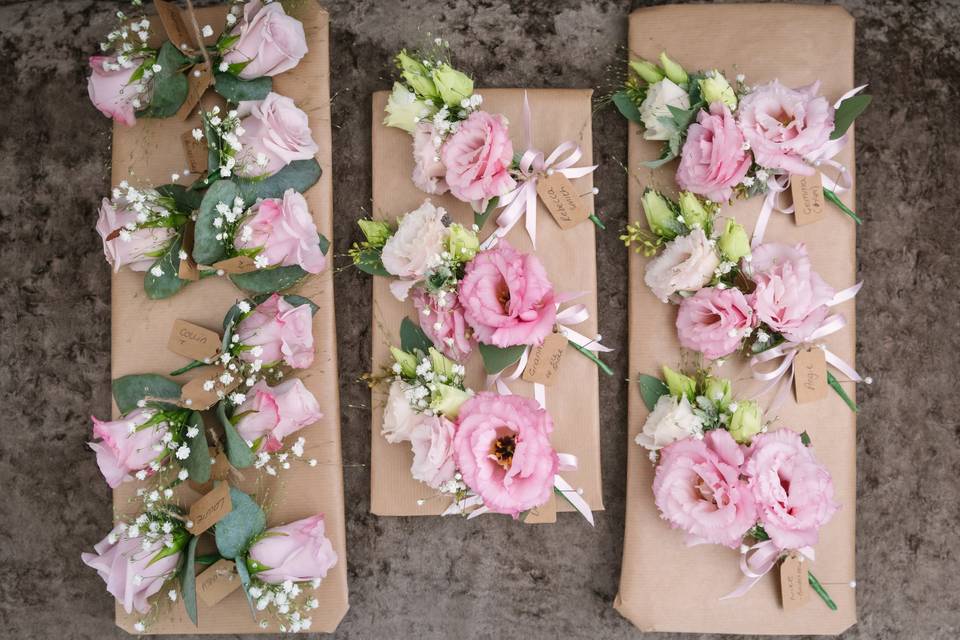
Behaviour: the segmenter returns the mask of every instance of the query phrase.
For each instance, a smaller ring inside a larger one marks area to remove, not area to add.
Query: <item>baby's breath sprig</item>
[[[295,633],[309,630],[312,625],[311,612],[319,607],[319,602],[312,592],[319,587],[321,581],[299,582],[288,580],[278,584],[267,583],[253,576],[247,592],[254,601],[257,611],[267,611],[274,616],[281,632]],[[270,625],[264,619],[259,625],[264,629]]]

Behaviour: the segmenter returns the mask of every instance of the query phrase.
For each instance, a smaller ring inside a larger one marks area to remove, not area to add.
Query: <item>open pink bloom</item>
[[[489,199],[504,195],[513,189],[517,184],[508,171],[513,159],[513,148],[505,118],[482,111],[474,111],[446,141],[441,148],[441,159],[447,169],[445,178],[452,194],[462,201],[472,203],[475,210],[484,210]]]
[[[240,78],[248,80],[266,76],[274,76],[294,68],[308,51],[303,25],[300,21],[286,14],[281,3],[273,2],[265,5],[259,0],[250,0],[245,4],[243,17],[231,34],[240,38],[224,56],[223,60],[229,64],[249,62],[238,74]]]
[[[763,433],[754,437],[748,453],[744,471],[758,509],[758,518],[773,542],[781,549],[796,549],[817,544],[818,529],[830,520],[839,507],[834,501],[834,490],[831,475],[815,457],[811,448],[804,445],[799,434],[789,429],[781,429],[774,432]]]
[[[434,142],[435,131],[433,125],[428,122],[421,122],[416,125],[413,135],[413,142],[415,165],[413,173],[413,183],[420,189],[429,194],[438,195],[447,192],[449,188],[445,180],[446,168],[440,158],[439,151]]]
[[[323,416],[316,398],[304,385],[300,379],[292,379],[270,388],[264,380],[260,380],[246,392],[247,399],[236,409],[235,414],[242,416],[236,426],[237,430],[244,440],[255,442],[260,441],[256,450],[260,450],[272,453],[281,449],[284,438],[316,422]]]
[[[462,306],[457,298],[448,298],[446,305],[440,306],[434,296],[421,289],[415,289],[412,298],[419,315],[419,325],[427,336],[439,351],[452,360],[459,362],[465,361],[476,345],[472,330],[467,324]]]
[[[255,573],[255,577],[269,584],[279,584],[286,581],[301,582],[323,579],[327,573],[337,562],[337,556],[330,541],[325,535],[324,515],[315,515],[286,525],[268,528],[251,547],[249,551],[249,558],[263,568]]]
[[[829,139],[834,129],[834,109],[825,97],[818,95],[819,82],[797,89],[787,88],[776,81],[756,87],[741,100],[738,112],[739,122],[743,135],[749,143],[756,162],[763,167],[783,169],[792,174],[812,175],[815,169],[804,161],[805,157],[819,150]]]
[[[173,576],[181,560],[181,550],[176,547],[174,552],[153,562],[153,558],[167,549],[161,539],[145,545],[144,537],[129,538],[117,527],[94,547],[96,553],[82,553],[81,558],[84,563],[97,571],[100,577],[106,584],[108,592],[114,596],[128,614],[134,611],[144,614],[150,610],[148,598],[160,591],[166,581]]]
[[[248,362],[255,362],[259,360],[265,365],[276,363],[282,361],[293,368],[300,369],[310,367],[314,358],[314,350],[312,328],[312,311],[310,305],[305,303],[298,306],[293,306],[277,293],[273,295],[253,309],[237,326],[235,331],[243,345],[254,348],[241,351],[239,357]]]
[[[556,300],[553,288],[544,268],[536,255],[517,252],[505,241],[501,241],[493,248],[480,252],[466,267],[458,294],[465,318],[480,342],[501,347],[540,344],[553,329],[556,318]]]
[[[753,303],[758,319],[784,335],[788,340],[801,342],[807,339],[823,322],[829,312],[829,305],[836,292],[813,269],[804,244],[794,246],[777,243],[766,243],[753,250],[751,265],[756,288],[753,294]]]
[[[546,503],[552,492],[559,465],[559,459],[549,440],[553,425],[550,415],[531,398],[487,392],[480,392],[460,406],[454,443],[454,458],[467,486],[482,498],[484,505],[493,512],[509,514],[516,518],[521,512]]]
[[[677,184],[683,189],[705,197],[716,202],[725,202],[732,197],[733,187],[742,182],[752,163],[751,155],[743,148],[744,139],[728,107],[720,101],[710,105],[709,112],[701,110],[696,123],[689,126],[676,175]]]
[[[149,468],[151,462],[164,456],[165,451],[158,452],[154,447],[162,444],[162,439],[167,430],[167,424],[164,422],[141,429],[135,430],[152,418],[156,411],[148,409],[136,409],[124,417],[114,421],[101,421],[93,417],[93,437],[100,441],[88,443],[92,450],[96,452],[98,465],[108,485],[112,488],[118,487],[122,482],[129,481],[137,471],[146,470],[152,473]]]
[[[756,326],[756,319],[749,298],[737,289],[722,289],[714,287],[699,289],[696,294],[681,301],[676,322],[679,340],[682,346],[703,353],[708,359],[716,359],[728,355],[736,350],[745,336]]]
[[[170,227],[145,228],[129,231],[124,228],[127,224],[137,224],[137,212],[124,207],[118,208],[111,200],[104,198],[101,204],[96,229],[102,240],[104,255],[117,273],[124,265],[135,271],[147,271],[167,247],[177,233]],[[115,231],[120,232],[111,238]]]
[[[429,416],[415,427],[411,435],[411,442],[414,458],[411,468],[412,477],[434,488],[439,488],[441,484],[454,478],[456,467],[453,456],[454,424],[444,417]]]
[[[238,106],[243,134],[238,137],[243,148],[244,163],[238,166],[238,172],[245,176],[273,175],[294,161],[312,159],[319,149],[313,138],[307,114],[297,107],[292,99],[272,92],[260,101],[243,101]]]
[[[88,80],[88,93],[92,104],[106,116],[129,127],[136,123],[134,100],[138,99],[144,102],[143,107],[147,106],[146,94],[141,91],[142,83],[137,81],[131,83],[131,78],[143,60],[133,60],[131,66],[126,68],[119,66],[115,57],[93,56],[89,60],[91,74]]]
[[[309,273],[319,273],[326,267],[326,258],[320,249],[318,232],[304,196],[292,189],[287,189],[282,199],[270,198],[262,200],[251,208],[250,215],[238,227],[234,243],[238,249],[248,249],[263,248],[258,255],[266,258],[268,266],[299,266]]]
[[[673,443],[661,449],[653,485],[655,502],[663,517],[672,527],[685,531],[687,545],[708,543],[737,548],[746,532],[756,523],[756,507],[747,484],[740,479],[741,467],[744,461],[744,451],[725,429],[716,429],[708,432],[703,439],[687,438]]]

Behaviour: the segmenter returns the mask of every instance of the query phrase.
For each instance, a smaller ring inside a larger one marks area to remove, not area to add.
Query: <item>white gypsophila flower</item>
[[[188,458],[190,454],[190,448],[186,445],[181,445],[176,451],[176,458],[180,460],[184,460]]]

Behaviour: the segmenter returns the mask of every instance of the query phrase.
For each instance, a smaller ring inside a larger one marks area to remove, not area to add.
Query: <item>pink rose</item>
[[[260,361],[267,366],[282,361],[293,368],[300,369],[309,367],[313,363],[314,353],[312,326],[312,313],[310,305],[305,303],[298,306],[293,306],[278,294],[274,294],[256,307],[237,325],[235,331],[243,345],[254,348],[241,350],[239,357],[248,362]]]
[[[264,380],[260,380],[246,392],[247,399],[236,410],[235,414],[242,416],[236,426],[238,432],[244,439],[255,443],[254,451],[276,452],[281,449],[285,437],[316,422],[323,416],[316,398],[304,385],[300,379],[292,379],[270,388]]]
[[[97,571],[101,579],[106,583],[107,591],[117,599],[128,614],[135,610],[144,615],[151,609],[147,599],[157,593],[175,573],[181,560],[181,552],[185,539],[175,542],[174,553],[153,561],[158,554],[167,550],[162,540],[158,539],[153,542],[146,542],[142,534],[134,538],[126,537],[119,526],[94,547],[97,553],[82,553],[81,558],[84,563]]]
[[[813,175],[814,169],[803,159],[818,150],[828,141],[834,129],[834,109],[825,97],[817,95],[820,82],[798,89],[790,89],[774,81],[768,84],[756,87],[741,100],[738,114],[739,122],[743,135],[749,143],[756,162],[763,167],[783,169],[792,174]]]
[[[104,254],[116,273],[122,266],[127,266],[134,271],[146,271],[162,254],[177,233],[169,227],[142,228],[131,231],[124,228],[129,224],[137,225],[138,213],[123,206],[117,207],[111,200],[104,198],[101,204],[96,229],[102,239]]]
[[[733,187],[742,182],[752,163],[751,155],[743,148],[744,139],[728,107],[720,101],[710,105],[709,112],[700,110],[697,123],[691,124],[688,130],[676,176],[677,183],[683,189],[705,197],[715,202],[725,202],[732,197]]]
[[[292,523],[267,529],[249,549],[249,559],[257,563],[255,577],[269,584],[279,584],[286,581],[301,582],[323,579],[327,573],[337,562],[337,556],[330,541],[325,535],[324,515],[316,515]]]
[[[679,340],[682,346],[700,352],[709,359],[721,358],[735,351],[756,324],[754,312],[747,297],[737,289],[721,289],[714,287],[700,289],[696,294],[681,301],[676,322]]]
[[[790,340],[800,342],[805,340],[818,328],[829,313],[829,305],[836,292],[813,270],[804,243],[793,246],[776,243],[765,243],[754,250],[751,264],[756,288],[753,294],[753,306],[759,319]]]
[[[136,123],[134,100],[139,100],[144,97],[143,84],[139,81],[131,83],[131,77],[143,61],[134,59],[129,67],[118,65],[116,57],[92,56],[89,60],[91,74],[88,80],[88,93],[92,104],[106,116],[129,127]]]
[[[480,392],[460,406],[454,445],[454,458],[466,485],[482,499],[485,506],[493,512],[509,514],[516,518],[521,512],[543,504],[550,498],[559,465],[559,459],[549,440],[553,425],[550,415],[531,398],[487,392]]]
[[[442,417],[431,416],[418,424],[411,434],[411,442],[414,458],[411,468],[412,477],[436,489],[443,483],[453,479],[456,469],[453,457],[454,424]]]
[[[448,186],[445,180],[446,168],[440,158],[439,151],[434,142],[434,126],[428,122],[420,122],[416,127],[413,133],[413,142],[415,165],[413,173],[413,183],[420,189],[429,194],[439,195],[448,191]]]
[[[270,198],[262,200],[251,208],[250,214],[237,229],[234,245],[239,249],[263,249],[257,256],[265,256],[268,266],[299,266],[309,273],[319,273],[326,267],[326,258],[320,249],[318,232],[304,196],[292,189],[287,189],[282,199]]]
[[[703,439],[687,438],[673,443],[661,449],[653,485],[655,502],[663,517],[672,527],[685,531],[687,545],[710,543],[737,548],[746,532],[756,523],[756,506],[747,484],[740,479],[741,467],[744,461],[744,451],[725,429],[716,429],[708,432]]]
[[[830,520],[840,506],[833,501],[834,493],[831,475],[814,455],[812,449],[802,443],[800,435],[788,429],[781,429],[777,431],[759,434],[753,440],[749,450],[744,472],[757,505],[759,520],[772,541],[781,549],[796,549],[817,544],[818,529]]]
[[[462,201],[471,203],[476,211],[484,210],[489,199],[504,195],[514,188],[516,184],[509,171],[513,158],[513,147],[509,136],[506,119],[499,115],[494,115],[481,111],[474,111],[446,141],[441,150],[441,159],[447,169],[445,178],[452,194]]]
[[[167,451],[163,447],[159,452],[154,448],[163,446],[163,438],[167,431],[167,422],[162,422],[143,428],[139,428],[156,414],[156,410],[146,409],[136,409],[124,417],[114,421],[101,421],[93,417],[93,437],[100,441],[88,443],[92,450],[96,452],[98,465],[110,488],[116,488],[123,482],[132,480],[135,473],[142,470],[152,473],[149,468],[151,462],[165,457]]]
[[[308,51],[303,25],[300,21],[286,14],[280,2],[273,2],[264,6],[259,0],[251,0],[245,5],[243,17],[231,35],[241,36],[222,59],[230,65],[250,61],[238,75],[246,81],[264,76],[274,76],[294,68]]]
[[[243,101],[238,106],[243,132],[239,139],[243,149],[244,161],[238,172],[249,177],[275,174],[293,161],[312,159],[319,149],[313,138],[307,114],[297,107],[290,98],[272,92],[260,101]]]
[[[481,252],[466,266],[464,276],[460,283],[458,296],[466,320],[472,328],[480,342],[502,347],[540,344],[553,329],[556,317],[555,293],[543,266],[535,255],[518,253],[505,241],[500,241],[495,247]]]
[[[418,312],[420,327],[439,351],[452,360],[459,362],[465,361],[475,347],[476,342],[464,316],[464,311],[458,299],[447,300],[447,304],[441,307],[433,296],[420,288],[413,292],[413,303]]]

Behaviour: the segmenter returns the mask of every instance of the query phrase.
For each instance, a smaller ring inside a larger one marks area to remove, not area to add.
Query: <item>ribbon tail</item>
[[[554,489],[565,499],[593,526],[595,526],[593,515],[589,505],[577,491],[558,474],[554,479]]]

